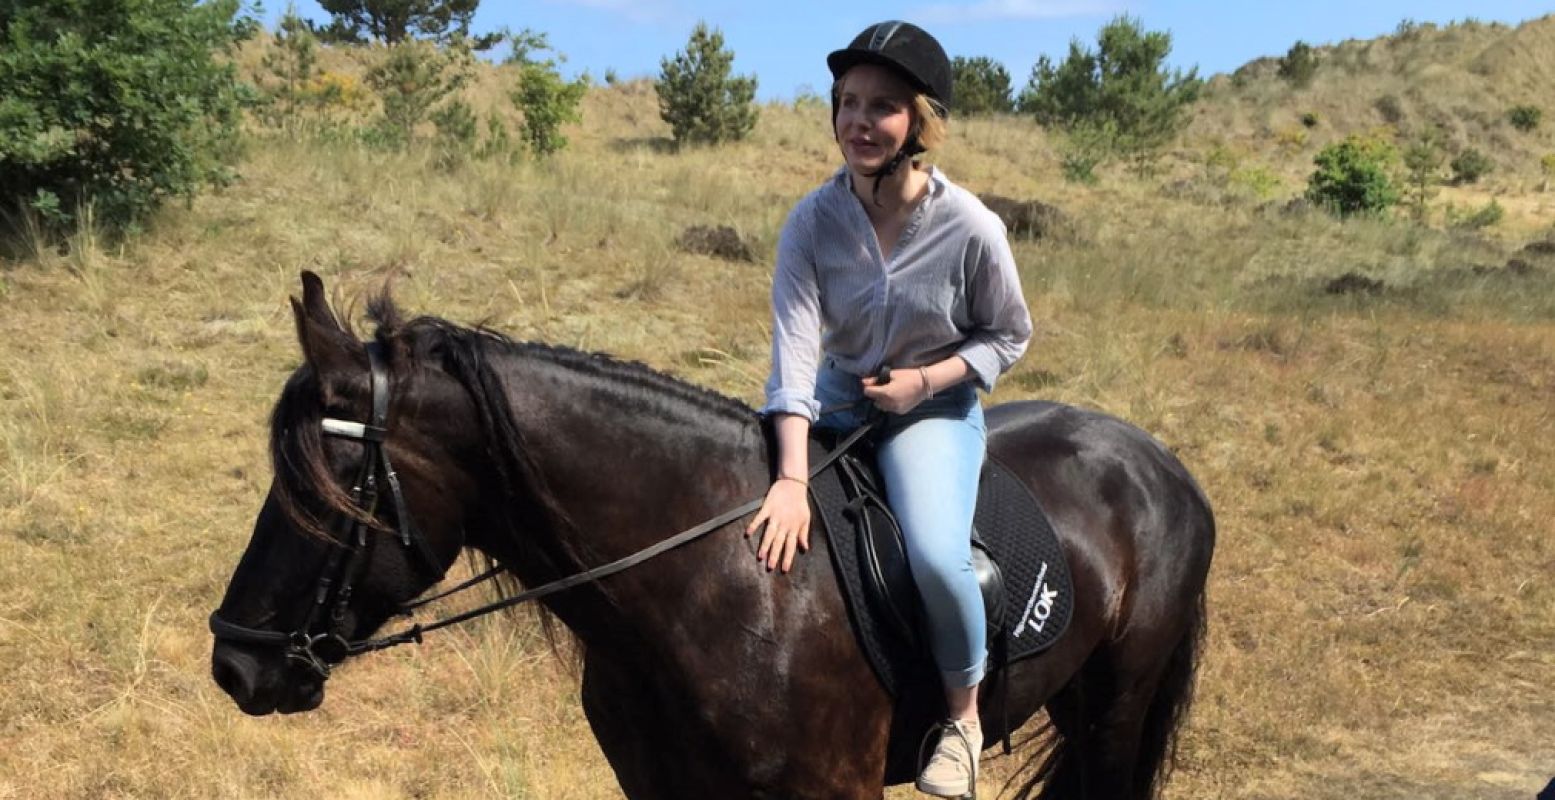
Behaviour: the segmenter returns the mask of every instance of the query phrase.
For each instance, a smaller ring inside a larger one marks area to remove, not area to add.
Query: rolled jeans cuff
[[[985,675],[986,667],[986,657],[979,660],[973,665],[965,669],[941,672],[942,681],[946,687],[961,689],[974,687],[981,683]]]

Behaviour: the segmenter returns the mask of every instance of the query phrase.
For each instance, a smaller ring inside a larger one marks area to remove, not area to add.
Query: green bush
[[[1526,132],[1531,131],[1537,128],[1542,118],[1542,108],[1530,105],[1520,105],[1508,110],[1508,121],[1518,130]]]
[[[1009,112],[1014,109],[1009,72],[1001,64],[988,57],[982,56],[971,58],[957,56],[952,61],[954,105],[956,114],[970,116]]]
[[[1494,164],[1486,155],[1474,148],[1467,148],[1454,157],[1450,163],[1454,182],[1458,184],[1467,184],[1474,183],[1494,169]]]
[[[1434,193],[1434,187],[1439,177],[1439,173],[1446,159],[1445,153],[1442,149],[1441,134],[1433,130],[1419,135],[1407,146],[1403,154],[1403,161],[1406,172],[1411,207],[1417,219],[1424,220],[1428,201]]]
[[[734,53],[725,49],[722,33],[699,22],[693,30],[685,50],[661,61],[661,75],[654,85],[658,98],[661,118],[671,126],[676,143],[715,144],[744,139],[755,126],[757,114],[753,101],[757,83],[754,77],[730,77]]]
[[[312,104],[314,95],[311,89],[316,77],[318,40],[309,24],[295,13],[294,7],[289,5],[282,17],[273,36],[273,45],[261,60],[261,71],[256,82],[260,95],[257,106],[261,120],[271,127],[286,127],[295,124],[302,111]]]
[[[412,40],[388,47],[379,62],[368,71],[365,81],[382,102],[383,116],[375,130],[367,132],[368,142],[391,146],[405,146],[414,139],[417,126],[431,118],[434,107],[467,82],[472,72],[473,57],[469,49],[456,43],[447,47],[439,47],[428,41]]]
[[[1318,62],[1315,50],[1305,42],[1297,41],[1279,61],[1277,74],[1296,88],[1304,88],[1310,85],[1316,73]]]
[[[1110,144],[1118,153],[1133,155],[1158,150],[1174,137],[1187,121],[1186,107],[1197,99],[1201,86],[1195,70],[1167,72],[1164,63],[1171,50],[1170,33],[1145,31],[1138,20],[1125,15],[1115,18],[1098,32],[1098,48],[1094,52],[1072,39],[1068,58],[1056,67],[1046,56],[1039,58],[1019,102],[1020,110],[1033,114],[1039,123],[1068,130],[1083,126],[1108,131]]]
[[[1449,223],[1452,227],[1476,230],[1494,225],[1500,222],[1505,216],[1505,210],[1496,200],[1492,199],[1486,205],[1463,214],[1453,209],[1449,215]]]
[[[532,154],[542,157],[548,156],[566,147],[567,139],[559,132],[563,123],[575,123],[581,120],[579,105],[589,85],[586,76],[569,82],[562,79],[553,61],[548,60],[543,62],[527,62],[521,68],[519,87],[509,96],[524,115],[520,130],[521,139]]]
[[[0,6],[0,188],[0,212],[34,215],[54,234],[76,223],[76,215],[89,207],[94,221],[113,232],[135,228],[169,196],[191,197],[200,186],[227,182],[236,155],[240,102],[245,96],[232,65],[215,57],[253,29],[239,18],[237,0],[96,0],[6,0]]]
[[[1098,180],[1094,170],[1103,163],[1114,148],[1115,132],[1106,124],[1095,125],[1082,124],[1071,128],[1059,139],[1060,166],[1063,177],[1070,182],[1094,185]]]
[[[1310,201],[1341,217],[1363,214],[1381,214],[1399,201],[1399,194],[1389,177],[1389,170],[1396,157],[1393,147],[1385,140],[1372,136],[1352,135],[1344,140],[1326,147],[1315,156],[1316,171],[1309,177],[1306,195]]]

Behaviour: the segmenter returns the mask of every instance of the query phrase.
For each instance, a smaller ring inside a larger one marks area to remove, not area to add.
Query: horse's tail
[[[1205,593],[1201,590],[1195,603],[1183,636],[1171,654],[1155,694],[1147,710],[1135,770],[1137,797],[1155,797],[1174,766],[1177,756],[1178,737],[1191,705],[1197,669],[1206,631]]]
[[[1182,637],[1171,652],[1146,713],[1134,768],[1134,790],[1129,797],[1154,798],[1169,775],[1176,759],[1179,732],[1191,706],[1196,672],[1206,632],[1205,596],[1201,591],[1193,606]],[[1018,746],[1035,745],[1026,762],[1005,785],[1005,791],[1018,782],[1013,795],[1017,800],[1070,800],[1090,797],[1085,765],[1086,743],[1064,734],[1052,720],[1051,713],[1062,713],[1068,720],[1067,731],[1084,738],[1094,721],[1086,718],[1084,673],[1077,675],[1056,700],[1065,704],[1060,708],[1050,707],[1050,719]]]

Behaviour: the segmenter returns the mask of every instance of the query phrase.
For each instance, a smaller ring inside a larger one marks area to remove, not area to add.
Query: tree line
[[[446,166],[468,159],[547,157],[568,145],[561,127],[580,120],[580,104],[592,78],[564,79],[546,35],[528,30],[474,34],[470,28],[479,0],[320,0],[326,23],[302,19],[290,8],[281,18],[254,83],[241,81],[229,56],[238,44],[263,33],[237,0],[99,0],[84,14],[78,0],[7,0],[0,4],[0,220],[21,228],[67,231],[88,210],[94,223],[113,231],[134,231],[162,202],[230,181],[238,155],[239,125],[245,113],[275,131],[344,138],[383,148],[430,146]],[[1020,112],[1058,133],[1062,172],[1070,180],[1093,181],[1099,164],[1121,158],[1145,169],[1184,126],[1203,85],[1195,70],[1168,70],[1171,34],[1148,29],[1126,14],[1103,25],[1093,46],[1074,39],[1062,61],[1041,56],[1018,95],[1004,66],[985,56],[952,59],[958,116]],[[677,147],[742,140],[756,125],[755,77],[733,75],[733,57],[718,29],[699,22],[683,49],[663,59],[654,88]],[[1385,209],[1403,195],[1386,177],[1390,148],[1352,138],[1319,154],[1308,197],[1342,215]],[[483,118],[458,95],[473,74],[475,54],[506,43],[518,77],[506,94],[522,121],[515,132],[493,111]],[[359,82],[318,67],[320,45],[372,43],[365,75]],[[1428,175],[1440,166],[1434,143],[1422,139],[1405,152],[1414,197],[1423,205]],[[1298,87],[1308,85],[1319,67],[1316,51],[1299,41],[1281,61],[1279,75]],[[1528,105],[1512,110],[1512,124],[1528,131],[1540,124],[1540,109]],[[1489,167],[1468,153],[1454,161],[1455,174],[1476,177]],[[378,112],[362,124],[360,111],[370,106]]]

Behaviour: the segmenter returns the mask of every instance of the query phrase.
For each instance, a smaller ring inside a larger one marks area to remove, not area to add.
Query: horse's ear
[[[365,350],[360,342],[340,328],[331,315],[321,322],[308,307],[306,299],[302,302],[293,297],[290,301],[294,315],[300,345],[307,363],[321,376],[362,369],[365,362]]]
[[[320,324],[344,333],[344,329],[335,316],[326,299],[324,286],[320,277],[311,271],[304,270],[301,274],[303,289],[303,298],[301,307],[308,317]]]

